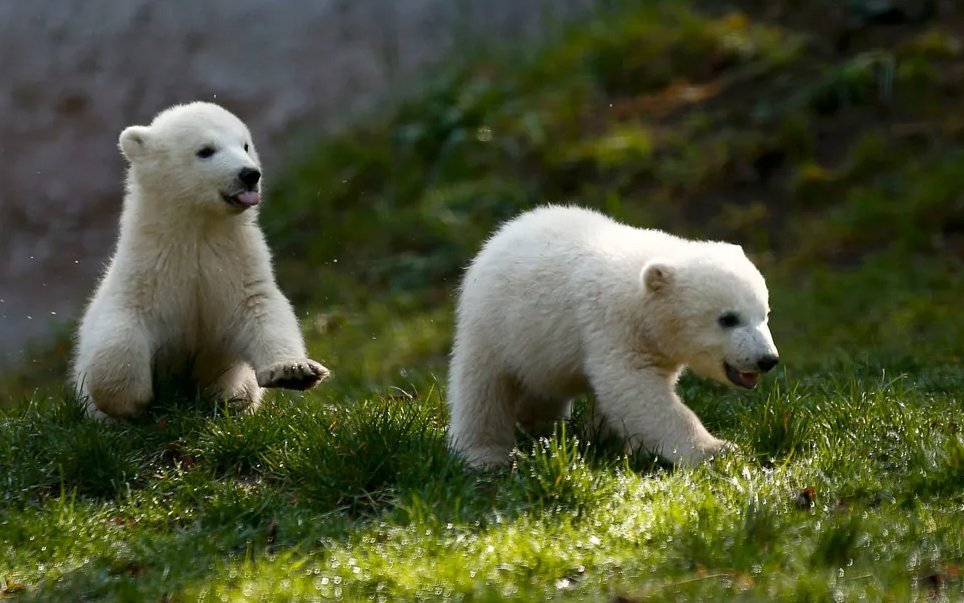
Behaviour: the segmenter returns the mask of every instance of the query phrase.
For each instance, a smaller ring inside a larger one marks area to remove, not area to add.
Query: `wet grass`
[[[0,445],[5,473],[0,537],[4,592],[25,600],[117,599],[288,600],[296,597],[409,599],[426,598],[624,598],[632,600],[767,598],[910,600],[939,592],[952,598],[964,588],[958,573],[964,554],[964,437],[961,432],[959,388],[944,392],[941,379],[963,379],[959,367],[942,367],[948,374],[933,382],[920,374],[832,364],[813,373],[789,369],[750,394],[737,394],[688,379],[681,388],[712,430],[740,444],[740,452],[693,471],[676,471],[645,457],[625,457],[617,446],[585,436],[586,422],[559,426],[554,437],[537,441],[520,438],[512,469],[479,474],[468,471],[444,449],[444,406],[429,381],[424,396],[348,398],[331,389],[296,401],[275,397],[257,417],[234,416],[204,408],[156,409],[150,419],[138,424],[95,426],[83,421],[70,400],[38,401],[5,416]]]
[[[262,218],[278,260],[279,278],[297,304],[312,355],[334,369],[334,379],[304,397],[273,394],[257,416],[240,415],[176,388],[167,389],[143,421],[94,426],[59,388],[68,346],[63,338],[28,368],[3,377],[3,391],[14,401],[0,412],[0,597],[26,601],[125,600],[544,600],[907,600],[964,597],[964,436],[962,432],[964,249],[961,196],[964,126],[958,109],[964,65],[959,14],[883,14],[879,3],[815,3],[804,11],[773,2],[738,13],[708,1],[699,11],[676,3],[615,3],[596,18],[562,31],[543,47],[446,66],[421,94],[337,137],[321,141],[274,181]],[[589,400],[579,400],[574,420],[540,441],[520,435],[510,470],[470,472],[444,448],[446,357],[450,343],[452,298],[460,270],[497,222],[543,201],[578,201],[635,224],[740,242],[754,255],[771,285],[772,326],[784,363],[753,392],[730,390],[684,376],[679,392],[715,434],[740,444],[740,451],[695,470],[678,470],[595,437],[587,425]]]

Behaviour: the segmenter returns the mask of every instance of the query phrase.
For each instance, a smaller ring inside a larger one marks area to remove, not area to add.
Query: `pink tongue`
[[[756,373],[748,373],[742,372],[739,374],[742,382],[747,386],[752,387],[756,385],[759,375]]]
[[[257,205],[260,201],[260,193],[252,191],[247,191],[238,194],[236,198],[238,202],[249,207]]]

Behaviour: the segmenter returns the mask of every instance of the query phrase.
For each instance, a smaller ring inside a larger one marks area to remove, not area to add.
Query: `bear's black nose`
[[[770,370],[779,363],[779,359],[776,355],[769,355],[763,357],[759,360],[757,364],[761,371],[766,372]]]
[[[250,189],[257,185],[261,177],[261,173],[259,170],[247,167],[243,167],[240,171],[238,175],[239,178],[244,185]]]

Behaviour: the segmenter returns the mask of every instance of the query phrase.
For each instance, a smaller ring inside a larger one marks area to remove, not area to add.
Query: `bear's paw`
[[[280,388],[298,390],[309,390],[328,377],[330,373],[328,369],[319,363],[306,358],[292,361],[279,362],[257,372],[257,381],[260,386],[266,388]]]

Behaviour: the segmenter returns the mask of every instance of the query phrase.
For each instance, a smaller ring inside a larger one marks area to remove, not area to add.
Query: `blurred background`
[[[958,365],[961,357],[964,242],[964,14],[953,0],[671,1],[587,0],[374,0],[299,2],[153,3],[142,0],[0,2],[0,265],[0,396],[14,397],[63,383],[72,325],[112,249],[122,197],[124,165],[115,145],[119,131],[177,102],[202,99],[220,103],[249,123],[266,164],[268,193],[261,220],[275,254],[280,285],[297,306],[313,355],[334,369],[343,387],[405,386],[418,373],[442,381],[451,333],[452,296],[461,270],[497,223],[541,202],[579,202],[633,224],[742,243],[771,282],[774,331],[784,356],[799,366],[858,361],[893,367]]]
[[[24,344],[77,314],[109,256],[115,238],[123,191],[123,162],[115,145],[120,131],[128,125],[148,123],[157,112],[175,103],[201,99],[221,103],[246,120],[255,136],[271,175],[310,137],[344,127],[381,103],[391,104],[395,95],[418,91],[411,81],[428,67],[495,43],[537,41],[545,30],[592,9],[593,0],[530,1],[482,0],[327,0],[279,3],[268,0],[157,3],[146,0],[54,0],[42,3],[0,2],[0,182],[0,310],[0,369],[25,360]]]

